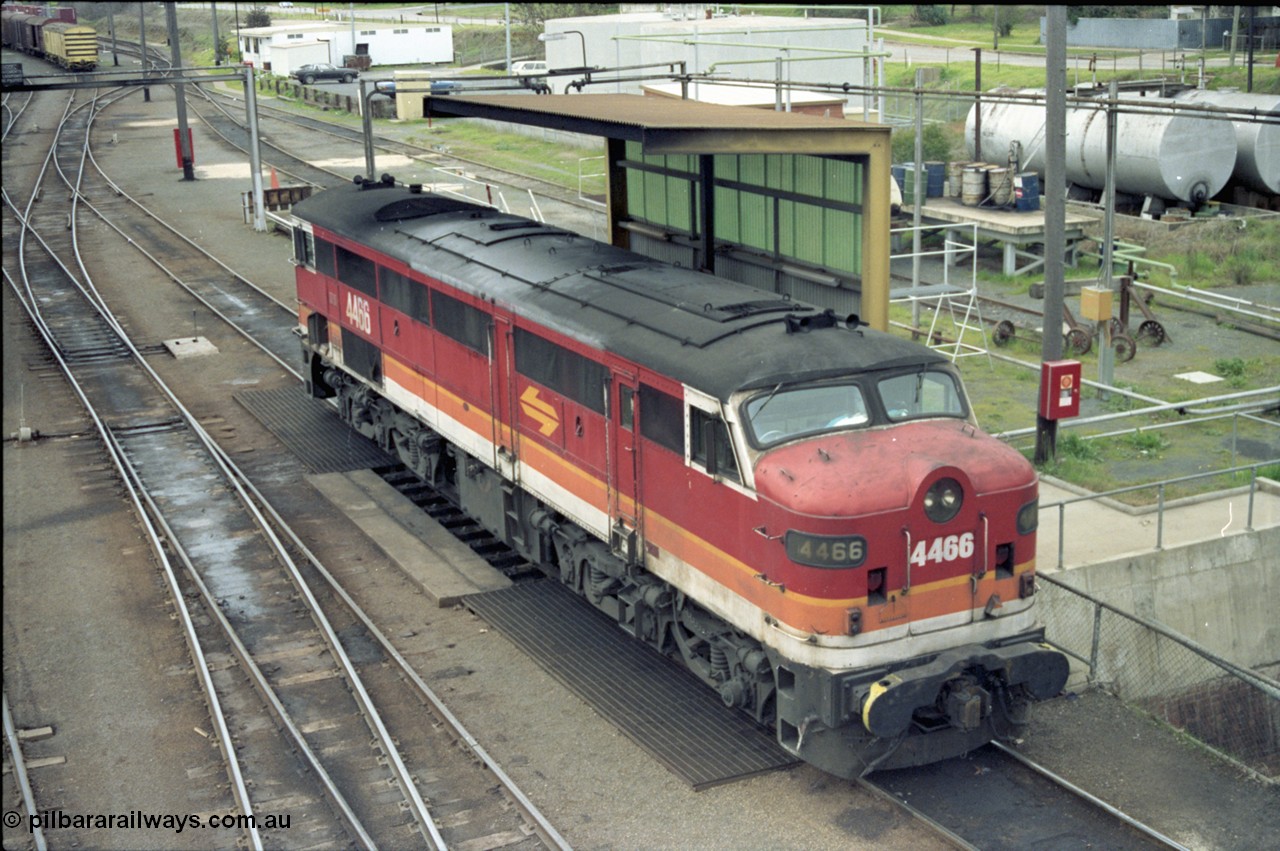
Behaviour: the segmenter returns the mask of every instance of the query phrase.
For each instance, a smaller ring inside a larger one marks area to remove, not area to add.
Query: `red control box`
[[[1080,408],[1081,362],[1072,360],[1042,362],[1039,404],[1039,413],[1044,419],[1055,420],[1078,416]]]

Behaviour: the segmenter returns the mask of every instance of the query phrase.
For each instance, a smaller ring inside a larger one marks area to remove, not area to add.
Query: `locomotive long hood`
[[[902,509],[910,504],[922,480],[940,468],[963,470],[970,486],[978,493],[993,493],[1027,486],[1036,480],[1034,469],[1019,453],[960,420],[932,420],[879,429],[828,435],[788,444],[761,456],[755,468],[756,489],[763,497],[800,514],[830,517],[862,515]]]

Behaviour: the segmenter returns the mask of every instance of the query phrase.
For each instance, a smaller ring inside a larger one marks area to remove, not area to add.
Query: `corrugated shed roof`
[[[621,94],[426,96],[426,114],[433,117],[477,117],[641,142],[650,153],[814,153],[845,154],[866,153],[869,145],[877,142],[888,143],[889,127],[849,120],[673,99]]]

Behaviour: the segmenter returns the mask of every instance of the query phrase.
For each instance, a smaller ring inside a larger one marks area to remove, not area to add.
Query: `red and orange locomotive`
[[[386,178],[320,193],[294,207],[299,316],[310,392],[334,400],[346,421],[456,500],[477,520],[656,649],[681,659],[729,704],[774,727],[781,745],[797,756],[841,777],[953,756],[1020,730],[1029,700],[1056,695],[1068,675],[1066,657],[1044,644],[1033,607],[1038,480],[1025,458],[977,429],[958,375],[944,358],[926,348],[745,285],[665,264],[534,221],[403,187]]]

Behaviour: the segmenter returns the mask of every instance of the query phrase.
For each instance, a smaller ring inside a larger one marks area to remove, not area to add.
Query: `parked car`
[[[435,95],[449,95],[460,91],[462,87],[459,82],[447,80],[432,80],[430,86],[430,94]]]
[[[358,76],[358,72],[354,69],[339,67],[327,63],[303,64],[290,75],[306,85],[310,85],[319,80],[338,80],[344,83],[352,83]]]
[[[510,70],[510,75],[523,77],[536,76],[545,76],[548,69],[546,61],[520,61],[512,64]]]

